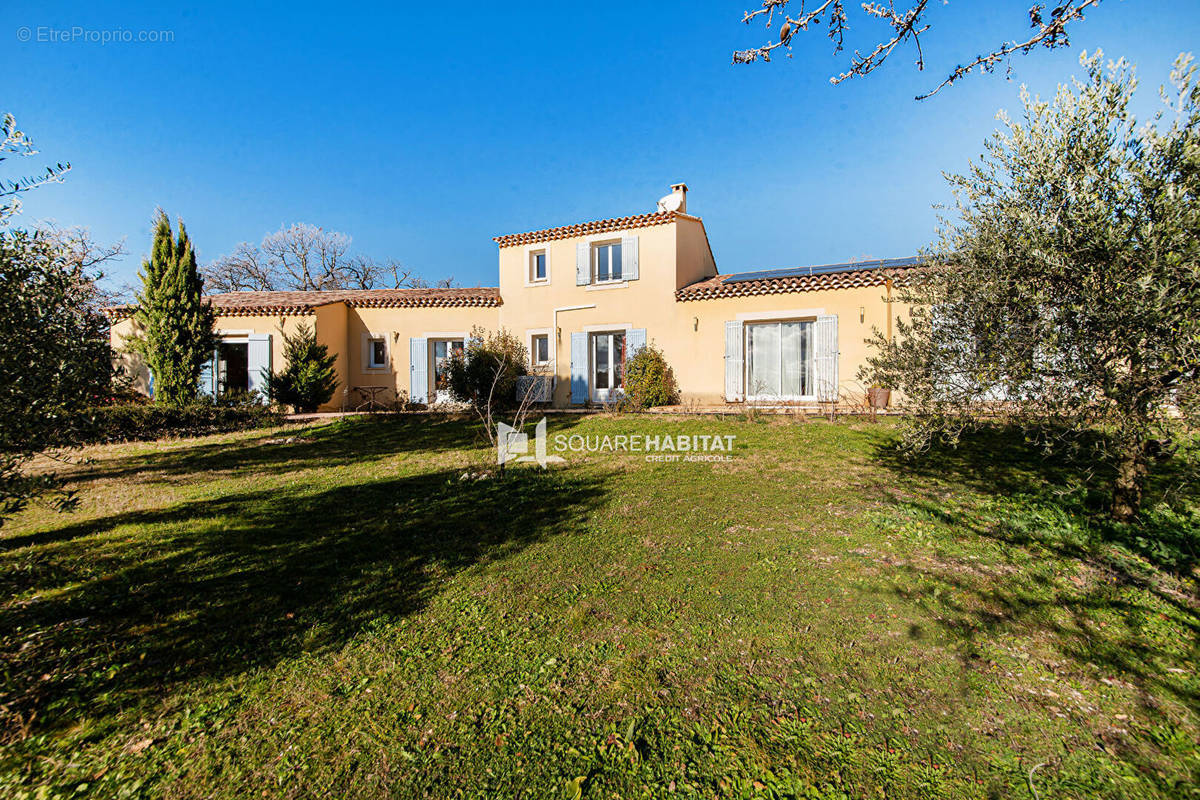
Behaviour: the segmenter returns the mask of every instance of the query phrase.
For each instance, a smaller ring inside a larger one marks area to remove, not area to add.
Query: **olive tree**
[[[21,210],[20,194],[36,187],[50,183],[60,183],[71,168],[69,164],[60,163],[48,167],[39,175],[0,178],[0,224],[5,224]],[[0,116],[0,163],[12,157],[30,157],[38,154],[31,139],[17,127],[15,119],[11,114],[6,113]]]
[[[1171,90],[1160,90],[1165,108],[1148,124],[1139,126],[1129,108],[1137,87],[1134,69],[1122,61],[1103,68],[1099,52],[1081,59],[1087,78],[1060,87],[1050,102],[1022,95],[1024,109],[1019,121],[1000,114],[1002,127],[986,143],[984,155],[965,174],[947,176],[956,198],[956,215],[944,220],[928,268],[902,288],[899,299],[914,306],[909,320],[900,321],[894,341],[876,333],[872,343],[878,348],[860,377],[902,390],[913,413],[907,431],[907,443],[918,450],[939,435],[953,440],[965,429],[997,419],[1033,425],[1053,444],[1085,431],[1101,433],[1113,470],[1112,515],[1122,521],[1136,517],[1153,456],[1196,419],[1200,350],[1200,94],[1190,57],[1180,57],[1171,76]]]
[[[810,31],[824,31],[838,54],[844,49],[852,29],[879,29],[878,34],[868,33],[865,41],[875,43],[866,50],[856,49],[846,70],[830,79],[835,85],[854,77],[866,76],[883,65],[888,58],[905,45],[913,47],[916,69],[924,70],[926,60],[921,38],[932,26],[938,8],[950,1],[913,0],[880,2],[852,2],[848,0],[760,0],[759,6],[743,13],[743,22],[748,25],[762,22],[769,31],[778,23],[778,35],[763,44],[733,53],[733,64],[744,64],[770,60],[781,49],[790,59],[794,37]],[[1045,3],[1034,3],[1027,10],[1028,32],[1003,41],[953,68],[938,85],[915,99],[924,100],[976,70],[990,72],[1007,63],[1013,55],[1024,55],[1040,48],[1052,49],[1069,46],[1068,27],[1083,21],[1087,12],[1098,7],[1103,0],[1062,0],[1047,10]]]
[[[103,400],[112,370],[106,321],[95,306],[95,276],[80,264],[63,240],[49,232],[0,231],[0,322],[0,434],[0,523],[36,496],[49,493],[59,505],[70,503],[70,494],[57,493],[58,483],[48,472],[29,473],[23,469],[34,455],[73,446],[86,439],[88,428],[87,409]]]

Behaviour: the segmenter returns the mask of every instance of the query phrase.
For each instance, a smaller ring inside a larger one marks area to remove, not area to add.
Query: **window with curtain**
[[[809,320],[750,324],[746,326],[746,393],[750,399],[792,401],[813,397],[813,356],[812,349],[813,323]]]

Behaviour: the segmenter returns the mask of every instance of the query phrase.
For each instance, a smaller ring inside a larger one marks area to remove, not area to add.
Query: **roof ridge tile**
[[[619,230],[646,227],[668,223],[681,216],[687,216],[677,212],[667,211],[657,211],[642,214],[584,222],[521,233],[511,234],[493,237],[500,247],[520,245],[590,234]]]

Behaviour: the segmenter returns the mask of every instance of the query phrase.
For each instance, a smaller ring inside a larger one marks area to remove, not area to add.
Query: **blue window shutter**
[[[639,261],[638,236],[631,236],[622,237],[622,278],[625,280],[637,280],[639,277]]]
[[[198,382],[198,393],[202,396],[215,397],[215,364],[217,356],[215,350],[210,358],[201,365]],[[153,376],[151,376],[151,396],[153,396]]]
[[[571,404],[584,404],[588,398],[588,366],[587,333],[571,333]]]
[[[579,242],[577,245],[577,264],[576,281],[577,285],[588,285],[590,282],[590,247],[587,242]]]
[[[412,403],[427,403],[429,386],[428,371],[428,343],[426,338],[410,338],[410,383],[409,398]]]
[[[641,350],[647,345],[647,333],[646,329],[629,329],[626,336],[628,358],[631,359]]]
[[[728,402],[738,402],[742,400],[743,392],[743,325],[741,321],[725,321],[725,397]]]
[[[266,378],[264,373],[269,374],[272,368],[271,334],[261,334],[255,333],[248,336],[248,387],[250,391],[256,391],[265,397],[266,393]]]
[[[823,402],[835,402],[839,395],[838,356],[838,319],[836,315],[822,315],[817,317],[814,328],[814,371],[817,400]]]

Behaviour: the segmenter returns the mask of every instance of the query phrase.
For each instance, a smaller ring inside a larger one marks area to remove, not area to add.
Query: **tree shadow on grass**
[[[262,475],[284,473],[317,466],[323,468],[361,464],[402,454],[431,455],[491,447],[478,421],[468,416],[382,415],[346,417],[324,424],[262,433],[249,440],[243,435],[231,440],[206,440],[111,460],[88,469],[82,478],[89,481],[129,477],[144,472],[167,476],[211,472],[251,473]],[[578,425],[579,420],[571,419],[555,426],[561,430]]]
[[[1015,635],[1048,645],[1065,661],[1067,673],[1133,690],[1147,721],[1170,728],[1182,716],[1200,713],[1200,685],[1192,678],[1200,661],[1200,595],[1197,591],[1197,554],[1200,550],[1200,499],[1195,490],[1196,463],[1180,456],[1157,465],[1158,474],[1148,488],[1145,510],[1138,525],[1115,524],[1108,515],[1109,468],[1088,447],[1049,456],[1015,429],[989,429],[965,438],[957,447],[940,446],[914,458],[881,444],[874,456],[891,474],[891,503],[897,516],[943,522],[958,540],[965,537],[995,543],[997,556],[990,565],[948,554],[918,551],[896,564],[896,593],[926,608],[958,645],[966,669],[975,669],[979,658]],[[1186,760],[1144,743],[1105,741],[1106,749],[1171,791]]]
[[[191,442],[179,442],[157,449],[107,461],[88,470],[86,478],[90,480],[125,477],[146,471],[169,475],[219,471],[243,471],[264,474],[290,471],[318,464],[323,467],[360,463],[405,452],[429,454],[463,450],[486,444],[482,432],[470,419],[452,417],[378,415],[340,418],[323,424],[291,427],[255,434],[248,440],[245,434],[232,438],[207,438]]]
[[[472,565],[499,559],[547,537],[570,534],[605,496],[601,477],[518,469],[503,480],[459,480],[459,470],[314,491],[303,488],[241,493],[154,510],[130,512],[65,527],[57,543],[11,553],[0,577],[0,655],[4,662],[0,717],[0,734],[9,739],[67,725],[80,716],[96,717],[161,697],[172,685],[235,674],[299,654],[336,649],[372,620],[408,615],[424,607],[446,579]]]
[[[1113,522],[1109,508],[1114,470],[1101,453],[1098,438],[1080,440],[1077,447],[1048,453],[1015,428],[994,427],[964,437],[957,446],[935,445],[927,452],[913,457],[887,443],[876,447],[875,460],[889,469],[898,485],[917,490],[936,484],[952,484],[986,496],[1018,498],[1030,509],[1041,512],[1038,519],[1013,519],[1004,532],[1009,542],[1051,546],[1061,555],[1082,558],[1094,557],[1102,544],[1116,545],[1141,558],[1155,568],[1182,578],[1195,578],[1200,559],[1200,457],[1188,453],[1156,462],[1146,488],[1142,514],[1136,525]],[[1042,534],[1050,514],[1086,533],[1085,542],[1077,538],[1048,541]],[[936,515],[942,514],[935,504],[926,510]]]

